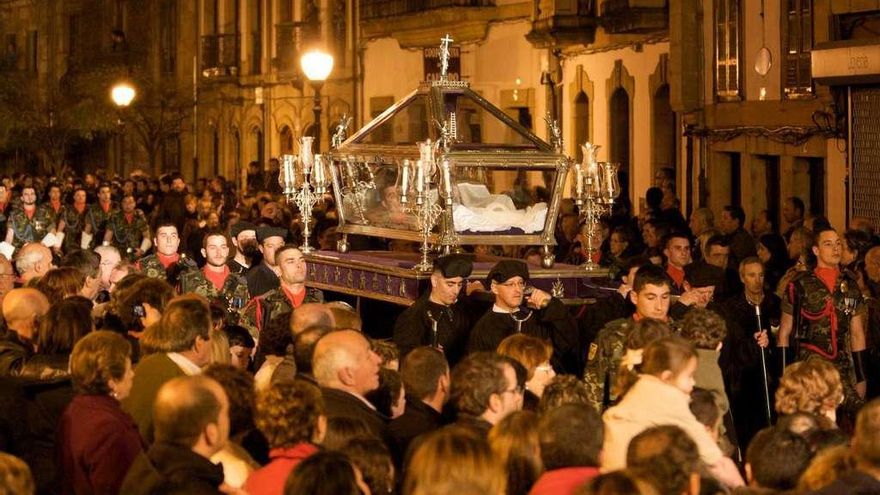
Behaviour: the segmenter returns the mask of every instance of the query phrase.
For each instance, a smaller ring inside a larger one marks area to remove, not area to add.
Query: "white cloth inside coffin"
[[[543,230],[548,212],[547,204],[543,202],[528,207],[524,209],[517,209],[509,196],[502,194],[491,194],[486,186],[482,184],[459,183],[457,186],[459,194],[460,202],[453,205],[453,218],[456,231],[493,232],[503,231],[515,228],[521,229],[525,233],[533,233]]]

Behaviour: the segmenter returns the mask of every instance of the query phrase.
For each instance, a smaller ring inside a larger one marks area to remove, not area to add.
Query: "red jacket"
[[[248,478],[243,488],[249,495],[283,495],[285,482],[290,474],[301,461],[318,451],[318,447],[310,443],[300,443],[292,447],[271,449],[269,453],[270,460],[268,464],[252,473]]]
[[[64,494],[114,494],[118,493],[123,480],[133,461],[145,448],[135,423],[129,414],[123,411],[117,399],[104,395],[77,395],[68,406],[60,421],[57,446],[60,457],[59,465],[63,474],[62,489]]]
[[[528,495],[573,495],[577,489],[600,474],[599,468],[595,467],[568,467],[547,471],[541,475],[530,491]]]

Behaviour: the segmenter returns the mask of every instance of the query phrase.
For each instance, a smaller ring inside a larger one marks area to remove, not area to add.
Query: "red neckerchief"
[[[801,315],[808,320],[813,321],[828,317],[831,334],[831,352],[829,353],[815,345],[808,343],[801,343],[802,347],[816,353],[829,360],[834,360],[838,357],[839,351],[837,339],[838,327],[838,319],[833,300],[833,295],[839,271],[838,269],[817,267],[814,271],[817,278],[824,284],[830,293],[825,299],[825,305],[819,312],[813,313],[801,308]],[[793,301],[795,297],[794,292],[794,284],[789,284],[790,298]]]
[[[681,289],[684,285],[685,279],[685,271],[674,266],[668,263],[666,271],[667,275],[672,279],[677,288]]]
[[[103,213],[108,213],[110,210],[112,205],[111,202],[103,203],[104,202],[99,202],[99,204],[100,208],[105,212]]]
[[[836,282],[840,272],[838,269],[834,268],[817,267],[814,271],[816,275],[823,283],[829,291],[833,293]]]
[[[26,214],[28,219],[32,219],[34,215],[36,210],[36,206],[30,206],[32,207],[24,206],[23,205],[23,209]]]
[[[166,269],[173,264],[179,261],[180,256],[179,252],[169,256],[164,255],[161,253],[157,253],[157,257],[161,264]]]
[[[131,224],[133,221],[134,217],[134,213],[124,213],[124,216],[126,223]]]
[[[303,302],[306,294],[306,290],[303,290],[296,294],[293,293],[287,288],[282,284],[281,287],[285,295],[294,308],[298,308]]]
[[[209,269],[208,265],[203,266],[203,273],[206,279],[211,282],[214,287],[217,291],[220,291],[224,285],[227,278],[230,272],[229,267],[224,265],[222,271],[218,272]]]
[[[85,210],[87,206],[88,205],[84,202],[81,203],[75,202],[73,204],[74,209],[78,212],[76,213],[82,214]]]
[[[60,211],[62,206],[60,199],[58,200],[51,200],[50,198],[50,205],[52,208],[56,213]]]

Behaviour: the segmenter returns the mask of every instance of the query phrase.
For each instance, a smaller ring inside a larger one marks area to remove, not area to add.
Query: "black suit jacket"
[[[366,422],[372,432],[378,437],[387,441],[389,437],[387,424],[388,418],[369,406],[365,401],[350,393],[341,390],[324,387],[320,387],[323,396],[326,416],[329,418],[338,417],[350,417],[360,419]],[[389,448],[394,445],[389,444]]]
[[[407,396],[406,401],[406,407],[403,415],[391,421],[389,427],[390,433],[396,444],[399,452],[406,453],[409,446],[414,439],[421,435],[438,429],[441,425],[441,413],[435,410],[421,400],[411,396]]]
[[[247,285],[251,297],[256,297],[262,295],[271,290],[280,287],[280,282],[279,278],[269,266],[264,263],[260,264],[250,269],[246,276]]]

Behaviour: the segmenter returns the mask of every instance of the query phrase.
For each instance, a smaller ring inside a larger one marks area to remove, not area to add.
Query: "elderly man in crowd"
[[[34,342],[39,324],[39,319],[49,311],[50,303],[40,291],[30,288],[14,289],[7,293],[2,302],[2,311],[7,327],[5,334],[0,338],[0,375],[17,375],[27,361],[35,352]]]
[[[53,268],[55,268],[52,257],[52,253],[50,249],[42,244],[38,243],[28,243],[16,253],[15,260],[16,269],[20,276],[21,285],[28,285],[32,280],[37,279]]]

